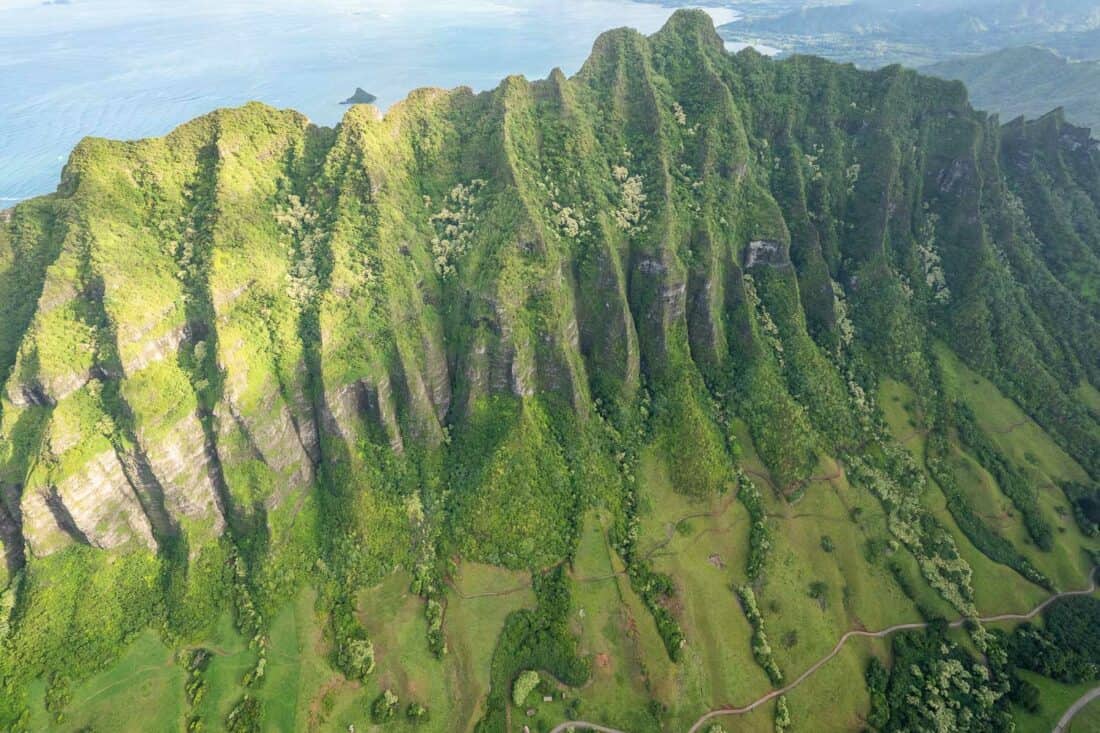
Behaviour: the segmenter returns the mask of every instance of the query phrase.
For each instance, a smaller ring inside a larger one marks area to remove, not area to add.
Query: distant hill
[[[865,0],[848,3],[789,7],[787,3],[778,3],[773,12],[759,11],[721,27],[722,36],[730,41],[755,41],[793,53],[820,55],[835,61],[848,61],[869,69],[896,63],[919,67],[959,55],[989,53],[1003,48],[1037,46],[1055,49],[1070,58],[1093,58],[1100,56],[1095,43],[1100,27],[1100,6],[1090,0],[1065,0],[1055,3],[1032,0],[987,0],[979,3],[945,0],[915,4]]]
[[[1058,107],[1064,107],[1066,118],[1076,124],[1089,127],[1094,131],[1100,130],[1100,61],[1070,61],[1048,50],[1034,47],[1017,47],[983,55],[951,60],[924,67],[924,72],[947,79],[961,80],[966,84],[975,107],[999,113],[1004,122],[1021,115],[1034,119]]]

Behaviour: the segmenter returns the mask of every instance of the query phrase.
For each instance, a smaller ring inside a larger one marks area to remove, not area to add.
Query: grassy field
[[[1091,702],[1074,717],[1069,729],[1070,733],[1095,733],[1100,730],[1100,699],[1096,699]]]
[[[499,635],[509,614],[516,610],[535,607],[535,597],[530,588],[530,578],[527,574],[476,563],[462,563],[453,579],[451,590],[448,594],[444,626],[450,651],[448,657],[453,698],[457,703],[449,730],[469,732],[481,717],[481,706],[489,688],[491,658]]]
[[[693,501],[673,489],[660,453],[654,450],[642,453],[639,474],[639,490],[650,510],[643,517],[640,546],[657,570],[671,575],[677,588],[674,611],[688,641],[679,673],[662,686],[671,696],[667,700],[676,724],[689,724],[704,710],[726,704],[744,704],[770,689],[767,678],[753,660],[750,649],[751,628],[740,609],[732,588],[744,583],[749,523],[746,511],[737,500],[732,488],[705,501]]]
[[[1040,710],[1036,715],[1014,707],[1014,716],[1016,720],[1018,733],[1049,733],[1067,709],[1082,695],[1096,685],[1095,681],[1074,685],[1066,685],[1030,672],[1020,671],[1020,676],[1036,685],[1040,691]],[[1073,727],[1074,733],[1078,731],[1093,733],[1096,729]],[[1075,724],[1081,721],[1077,718]],[[1081,716],[1087,711],[1082,711]]]
[[[424,600],[409,591],[411,578],[404,572],[396,572],[378,585],[360,594],[361,618],[373,642],[376,655],[376,670],[368,682],[369,698],[386,689],[392,690],[404,704],[415,701],[426,706],[435,720],[429,722],[430,729],[438,728],[437,722],[449,719],[453,714],[454,700],[444,670],[445,665],[431,654],[427,644]]]
[[[98,731],[141,732],[179,731],[185,708],[183,688],[185,674],[174,662],[174,655],[154,632],[146,631],[141,634],[114,665],[75,688],[62,725],[55,727],[60,730],[80,730],[87,727]],[[40,722],[45,723],[47,719],[43,710]],[[136,710],[147,711],[140,716],[135,715]]]
[[[364,707],[386,688],[398,695],[403,707],[414,700],[428,708],[431,719],[415,728],[424,731],[469,731],[481,717],[481,705],[488,692],[491,655],[507,616],[515,610],[532,607],[535,602],[528,575],[476,563],[461,563],[448,591],[444,627],[450,652],[439,661],[428,650],[423,600],[409,591],[410,577],[404,571],[394,573],[378,585],[360,593],[360,616],[372,639],[376,654],[376,670],[367,683],[363,701]],[[386,730],[413,728],[403,717],[386,725]],[[371,729],[364,719],[356,723],[357,729]]]
[[[1057,483],[1065,480],[1086,481],[1087,477],[1083,469],[1055,444],[1053,440],[1013,402],[1002,395],[992,383],[971,371],[946,349],[939,350],[945,373],[945,388],[966,402],[974,412],[979,425],[998,447],[1037,486],[1041,513],[1058,535],[1054,549],[1048,553],[1041,552],[1030,543],[1020,521],[1013,516],[1011,505],[1000,492],[992,478],[971,459],[970,481],[964,482],[970,489],[985,483],[984,492],[997,492],[999,512],[994,517],[1002,522],[998,527],[1042,571],[1060,587],[1070,588],[1082,585],[1091,565],[1081,548],[1097,545],[1083,536],[1069,512],[1065,497]]]
[[[225,613],[219,621],[213,638],[201,645],[211,650],[214,655],[204,675],[207,688],[205,696],[193,712],[201,718],[208,729],[216,729],[222,726],[226,716],[246,690],[240,683],[243,676],[256,664],[257,654],[248,648],[246,641],[237,633],[230,613]]]
[[[789,682],[831,651],[842,635],[852,629],[876,630],[898,622],[920,620],[916,608],[883,564],[868,562],[865,550],[868,539],[888,537],[883,514],[877,501],[865,491],[851,487],[838,463],[826,457],[821,461],[800,499],[792,504],[781,500],[771,491],[763,492],[774,525],[772,558],[757,596],[776,660]],[[862,678],[872,643],[857,639],[811,677],[788,699],[795,730],[859,730],[860,717],[869,705],[864,688],[851,682]],[[823,582],[825,590],[821,599],[811,597],[810,585]]]
[[[864,719],[870,704],[867,692],[861,681],[869,659],[873,655],[885,660],[889,657],[890,643],[886,640],[863,638],[852,638],[838,655],[787,695],[792,721],[791,731],[862,731],[865,725]]]
[[[394,573],[374,588],[364,590],[359,597],[360,618],[371,635],[376,651],[377,669],[364,685],[347,681],[330,667],[322,620],[315,610],[316,593],[307,587],[273,617],[268,635],[270,642],[264,683],[249,691],[263,703],[263,731],[325,731],[370,730],[369,703],[384,689],[393,689],[404,705],[415,700],[427,706],[432,718],[417,731],[469,731],[480,717],[480,705],[488,691],[490,658],[506,616],[514,610],[535,605],[528,575],[465,562],[460,567],[449,589],[445,625],[451,653],[439,662],[428,651],[422,599],[408,592],[409,578],[404,572]],[[54,726],[44,707],[44,685],[38,682],[32,691],[31,729],[138,731],[181,731],[188,716],[197,715],[209,730],[222,730],[226,714],[246,691],[240,680],[255,664],[256,656],[236,630],[228,612],[218,621],[213,636],[199,645],[214,653],[204,675],[207,690],[199,705],[190,711],[184,695],[185,670],[155,632],[143,632],[112,667],[75,687],[62,725]],[[385,729],[411,728],[402,715]],[[135,716],[135,710],[155,710],[155,717]]]
[[[264,731],[337,730],[346,731],[349,723],[362,724],[366,720],[364,696],[360,684],[346,681],[328,664],[329,648],[323,634],[323,620],[315,610],[316,594],[312,589],[305,588],[274,617],[269,633],[270,643],[265,683],[254,693],[264,704]]]
[[[1100,390],[1085,381],[1078,388],[1077,395],[1088,408],[1091,411],[1095,414],[1100,415]]]
[[[606,536],[608,518],[593,511],[584,522],[572,573],[576,613],[573,620],[573,628],[579,640],[579,653],[592,660],[592,680],[579,693],[581,715],[621,729],[640,732],[652,729],[653,721],[644,711],[649,700],[646,652],[639,639],[638,620],[626,603],[631,592],[621,561],[609,547]],[[565,718],[563,709],[556,712],[559,720]],[[657,653],[665,654],[658,641]]]
[[[1064,587],[1078,587],[1084,583],[1085,570],[1077,571],[1078,559],[1084,561],[1079,545],[1059,543],[1053,552],[1043,553],[1028,544],[1026,529],[1011,504],[988,473],[968,454],[953,444],[950,460],[962,491],[983,521],[1023,550],[1039,568],[1057,580],[1063,580]],[[1025,581],[1013,570],[989,559],[974,546],[958,526],[947,507],[947,501],[940,488],[926,473],[928,488],[922,501],[939,521],[952,533],[960,553],[974,571],[972,580],[977,608],[986,614],[1027,610],[1046,596],[1046,591]],[[924,420],[916,411],[914,394],[906,385],[886,379],[880,387],[879,400],[892,435],[912,452],[922,467],[926,441]],[[949,615],[954,615],[950,610],[942,609]]]

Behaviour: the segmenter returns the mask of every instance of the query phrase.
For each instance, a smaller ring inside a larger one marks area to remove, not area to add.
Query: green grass
[[[338,676],[327,663],[327,646],[323,636],[323,621],[315,611],[316,592],[309,588],[304,589],[273,618],[269,632],[270,645],[268,649],[265,681],[255,695],[264,703],[264,729],[272,731],[295,731],[307,729],[318,691]],[[359,687],[345,682],[340,689],[353,692]]]
[[[1077,389],[1076,394],[1093,413],[1100,415],[1100,391],[1090,383],[1086,382],[1082,382]]]
[[[1095,733],[1100,730],[1100,699],[1096,699],[1091,702],[1074,717],[1069,728],[1069,733]]]
[[[1011,569],[990,560],[975,547],[962,531],[947,508],[947,500],[939,486],[925,473],[928,487],[921,501],[941,523],[950,531],[961,555],[974,571],[972,582],[977,607],[984,614],[1014,611],[1028,608],[1045,595],[1039,588],[1031,588]],[[915,395],[908,386],[892,380],[884,380],[880,390],[879,401],[894,439],[904,444],[914,455],[919,465],[923,467],[926,447],[925,425],[920,416],[914,413]],[[978,468],[974,462],[956,451],[953,456],[960,486],[975,507],[999,507],[1008,500],[996,488],[979,482],[976,474],[967,478],[970,468]],[[957,614],[937,600],[927,599],[928,606],[951,618]],[[1025,531],[1018,520],[1014,523],[1020,532]]]
[[[672,608],[688,640],[676,685],[677,694],[673,708],[679,722],[688,723],[703,711],[723,704],[753,700],[768,689],[768,679],[752,659],[750,648],[751,629],[731,588],[745,582],[749,523],[746,511],[736,499],[732,486],[722,493],[699,501],[674,491],[663,454],[652,447],[642,452],[638,473],[639,491],[643,505],[649,508],[643,515],[640,545],[641,556],[651,558],[655,570],[671,575],[678,591]]]
[[[1054,529],[1056,540],[1051,552],[1040,552],[1030,541],[1020,519],[1003,515],[1011,513],[1011,504],[996,486],[991,476],[967,456],[968,470],[958,472],[961,486],[970,493],[975,507],[1000,507],[990,523],[1009,538],[1033,564],[1062,588],[1076,588],[1085,584],[1091,564],[1082,548],[1097,547],[1097,542],[1084,537],[1070,514],[1065,496],[1056,483],[1062,481],[1087,481],[1087,476],[1081,467],[1060,448],[1051,437],[990,382],[970,370],[952,353],[941,345],[937,351],[944,367],[945,387],[949,394],[962,398],[972,409],[979,425],[1000,449],[1036,485],[1041,513]]]
[[[112,666],[77,686],[66,709],[64,730],[93,726],[96,730],[129,731],[179,731],[190,713],[184,694],[185,673],[172,652],[153,631],[143,631]],[[270,631],[271,644],[265,681],[254,693],[264,704],[264,730],[288,731],[305,729],[309,688],[319,686],[328,669],[320,642],[320,630],[313,611],[313,590],[305,589],[274,618]],[[239,680],[253,667],[256,657],[236,631],[229,614],[222,615],[211,638],[199,644],[215,653],[205,674],[206,694],[194,712],[200,716],[211,731],[221,729],[226,713],[245,691]],[[32,730],[50,727],[41,701],[32,705]]]
[[[95,730],[127,732],[160,732],[179,731],[186,707],[183,690],[184,672],[174,661],[174,654],[153,631],[145,631],[137,637],[115,664],[74,688],[62,725],[48,728],[60,730],[77,730],[92,726]],[[35,716],[40,722],[46,718]]]
[[[885,659],[889,654],[889,640],[852,638],[836,656],[799,686],[787,694],[792,723],[791,731],[859,731],[864,729],[864,720],[870,704],[863,677],[869,659],[873,654]]]
[[[376,671],[367,682],[368,698],[372,699],[384,689],[389,689],[399,696],[403,705],[415,701],[429,708],[431,719],[421,730],[445,730],[447,723],[453,719],[456,704],[467,691],[460,688],[448,656],[441,662],[429,652],[423,599],[409,591],[411,579],[406,572],[398,572],[391,575],[378,585],[360,594],[361,617],[374,645],[376,657]],[[390,726],[398,728],[408,727],[402,719]]]
[[[490,666],[493,651],[507,616],[515,610],[534,607],[535,599],[530,587],[530,578],[528,574],[475,563],[464,562],[460,565],[447,598],[444,626],[449,648],[448,662],[453,680],[452,692],[456,705],[451,722],[451,730],[470,731],[481,716],[481,707],[489,690]]]
[[[42,679],[35,679],[28,686],[28,725],[30,729],[36,731],[49,730],[53,722],[53,716],[46,710],[45,703],[46,682]]]
[[[223,725],[225,717],[245,691],[240,682],[244,675],[255,666],[257,654],[248,648],[246,640],[236,631],[231,614],[225,613],[219,620],[212,638],[202,645],[212,651],[214,655],[204,675],[207,689],[204,697],[194,711],[204,722],[208,729],[217,729]]]
[[[883,379],[880,385],[878,395],[878,403],[882,410],[892,436],[913,453],[919,462],[923,463],[925,455],[927,439],[927,427],[921,415],[917,414],[915,405],[916,395],[909,386],[892,379]]]
[[[772,556],[757,596],[775,658],[789,682],[830,652],[844,633],[854,629],[877,630],[896,623],[920,620],[915,607],[882,562],[870,563],[865,556],[865,543],[872,537],[888,537],[884,517],[877,501],[864,490],[853,488],[832,460],[824,459],[813,475],[829,479],[810,482],[798,503],[789,504],[766,492],[765,502],[776,526]],[[791,707],[792,719],[820,730],[848,730],[867,705],[863,686],[851,680],[861,680],[866,661],[866,645],[856,641],[811,677],[812,684]],[[826,585],[824,604],[809,595],[810,584],[820,582]],[[822,537],[827,535],[833,544],[831,553],[822,548]],[[851,509],[858,506],[864,510],[856,522],[852,520]],[[836,699],[835,690],[844,689],[843,701]],[[813,707],[828,698],[831,704]]]
[[[1040,691],[1040,710],[1036,715],[1018,708],[1013,708],[1018,733],[1049,733],[1070,705],[1088,690],[1095,686],[1096,682],[1087,682],[1074,685],[1066,685],[1027,671],[1019,671],[1020,676],[1038,687]],[[1092,732],[1087,727],[1079,730]],[[1073,728],[1075,733],[1079,728]]]
[[[621,729],[641,732],[654,724],[643,712],[649,699],[645,673],[647,661],[638,642],[634,623],[623,598],[631,593],[622,562],[610,548],[606,535],[609,518],[599,513],[590,513],[584,522],[572,571],[575,612],[571,625],[578,638],[578,654],[591,660],[592,676],[590,683],[578,693],[582,701],[580,711],[582,716]]]
[[[1083,469],[1055,443],[1053,439],[1013,401],[1002,394],[994,384],[967,368],[952,351],[940,344],[936,350],[944,370],[945,388],[949,394],[963,399],[973,410],[980,426],[1001,449],[1021,469],[1037,471],[1050,479],[1083,481],[1088,478]],[[1028,453],[1035,459],[1029,460]]]

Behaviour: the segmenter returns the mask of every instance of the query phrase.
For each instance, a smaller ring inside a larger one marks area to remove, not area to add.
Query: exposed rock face
[[[24,529],[31,552],[37,555],[47,554],[72,541],[86,541],[96,547],[108,549],[135,542],[152,549],[156,546],[149,517],[144,512],[114,451],[107,451],[89,458],[79,471],[58,484],[24,494]]]
[[[224,526],[224,520],[218,507],[216,489],[212,480],[209,459],[205,451],[202,428],[196,415],[190,413],[168,428],[166,433],[153,440],[143,441],[142,447],[148,459],[149,467],[162,485],[168,511],[172,517],[204,519],[212,521],[214,532],[220,533]]]
[[[754,240],[749,242],[744,252],[743,268],[747,270],[759,265],[775,268],[785,267],[791,264],[787,247],[781,242],[769,240]]]

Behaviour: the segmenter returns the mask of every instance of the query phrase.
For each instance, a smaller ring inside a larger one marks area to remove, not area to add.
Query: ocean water
[[[319,124],[334,125],[346,109],[338,103],[360,86],[377,96],[383,109],[419,86],[491,88],[511,72],[542,79],[557,65],[570,75],[580,67],[597,35],[608,28],[630,26],[648,34],[658,29],[672,12],[670,7],[628,0],[199,0],[0,0],[0,209],[22,199],[54,190],[69,151],[85,135],[130,139],[164,134],[180,123],[218,107],[239,105],[251,99],[300,110]],[[736,10],[709,9],[718,24],[736,19]]]

